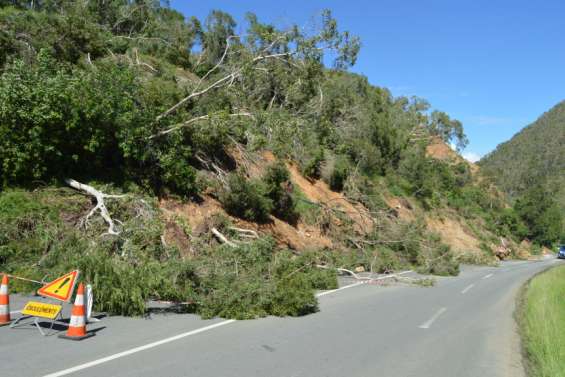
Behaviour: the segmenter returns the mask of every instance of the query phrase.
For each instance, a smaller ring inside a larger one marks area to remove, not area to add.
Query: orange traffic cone
[[[58,336],[61,338],[75,340],[81,340],[89,337],[94,335],[94,333],[86,333],[86,321],[84,299],[84,287],[83,283],[80,283],[78,288],[77,293],[74,304],[72,309],[71,316],[67,332]]]
[[[2,326],[10,324],[11,320],[9,301],[8,282],[8,276],[4,273],[0,287],[0,326]]]

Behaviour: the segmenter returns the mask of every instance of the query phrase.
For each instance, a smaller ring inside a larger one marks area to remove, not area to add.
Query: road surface
[[[111,317],[89,327],[97,335],[80,342],[69,341],[52,336],[43,337],[34,329],[20,329],[0,328],[0,376],[214,376],[282,376],[287,377],[312,376],[461,377],[520,377],[524,375],[521,359],[519,339],[514,319],[515,299],[521,285],[534,274],[560,262],[553,259],[540,261],[503,262],[499,267],[463,267],[459,277],[439,278],[435,287],[425,288],[416,286],[394,285],[386,287],[364,284],[355,285],[320,295],[320,312],[300,318],[268,318],[248,321],[202,320],[193,315],[166,314],[152,315],[150,319]],[[23,306],[24,300],[14,297],[12,304],[13,312]]]

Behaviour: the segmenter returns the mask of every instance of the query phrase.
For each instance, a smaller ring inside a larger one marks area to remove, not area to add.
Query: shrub
[[[337,191],[342,191],[347,178],[349,174],[350,167],[350,163],[347,157],[342,155],[336,156],[328,156],[325,163],[322,168],[322,179],[329,185],[332,190]]]
[[[384,247],[374,251],[374,263],[368,267],[372,267],[372,271],[378,273],[384,273],[398,270],[402,264],[397,253],[388,248]]]
[[[328,289],[337,287],[336,275],[331,271],[321,271],[313,266],[311,255],[295,258],[290,251],[275,251],[275,245],[272,239],[262,239],[235,249],[224,246],[206,251],[207,255],[203,255],[196,261],[200,266],[200,270],[209,272],[204,275],[198,288],[199,296],[198,312],[206,319],[217,316],[241,319],[260,317],[268,315],[291,316],[303,315],[317,310],[317,302],[314,295],[314,289]]]
[[[293,189],[292,184],[290,181],[290,175],[285,165],[281,161],[268,166],[265,175],[261,178],[265,188],[265,195],[270,199],[273,204],[272,213],[277,217],[285,220],[291,223],[295,223],[297,219],[298,215],[296,211],[296,204],[292,195]]]
[[[199,187],[197,179],[197,170],[188,163],[192,155],[190,148],[185,146],[174,149],[172,148],[160,155],[160,167],[162,171],[160,179],[165,187],[169,189],[174,193],[186,198],[195,194],[199,191]]]
[[[459,261],[456,260],[449,246],[444,244],[440,243],[438,239],[432,238],[429,240],[430,244],[426,253],[423,253],[420,257],[420,261],[418,271],[422,273],[426,273],[445,276],[450,275],[457,275],[459,272]]]
[[[265,189],[261,182],[248,180],[240,173],[231,173],[228,178],[228,189],[224,190],[220,195],[220,200],[227,212],[233,215],[250,221],[265,222],[269,220],[269,215],[273,208],[273,202],[265,194]]]
[[[322,165],[324,160],[324,151],[322,148],[318,148],[312,157],[307,160],[302,166],[301,172],[304,176],[315,179],[320,178]]]

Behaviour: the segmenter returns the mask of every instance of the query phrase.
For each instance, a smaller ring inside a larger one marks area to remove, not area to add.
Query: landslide
[[[51,2],[4,2],[0,6],[0,265],[3,271],[45,281],[77,267],[97,293],[97,310],[128,315],[146,314],[148,300],[174,301],[176,309],[210,317],[251,318],[269,315],[302,315],[318,310],[314,291],[336,287],[336,273],[345,269],[381,273],[407,268],[440,275],[457,274],[460,260],[449,238],[429,231],[427,216],[433,212],[464,222],[483,243],[516,238],[516,224],[503,198],[493,195],[489,179],[475,180],[470,165],[431,157],[425,152],[433,138],[464,147],[467,142],[462,124],[418,98],[394,97],[388,89],[371,85],[366,77],[347,71],[357,59],[361,41],[339,28],[330,11],[323,11],[314,29],[294,25],[284,30],[248,14],[242,36],[233,17],[218,10],[201,20],[181,14],[165,2],[145,1],[129,2],[62,2],[55,8]],[[14,291],[32,291],[34,287],[17,282]]]

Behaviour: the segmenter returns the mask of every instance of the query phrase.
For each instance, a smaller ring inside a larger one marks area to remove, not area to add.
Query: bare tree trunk
[[[97,211],[99,211],[101,216],[108,225],[108,230],[106,234],[117,235],[121,233],[116,227],[115,222],[122,223],[118,220],[112,219],[103,199],[116,198],[122,198],[126,195],[109,195],[96,190],[94,187],[84,184],[72,179],[67,179],[66,181],[69,186],[95,198],[97,202],[96,206],[87,214],[84,220],[85,228],[87,228],[90,217]]]
[[[215,228],[212,228],[211,231],[218,240],[223,243],[229,246],[234,248],[239,247],[235,243],[230,241],[221,233]]]

